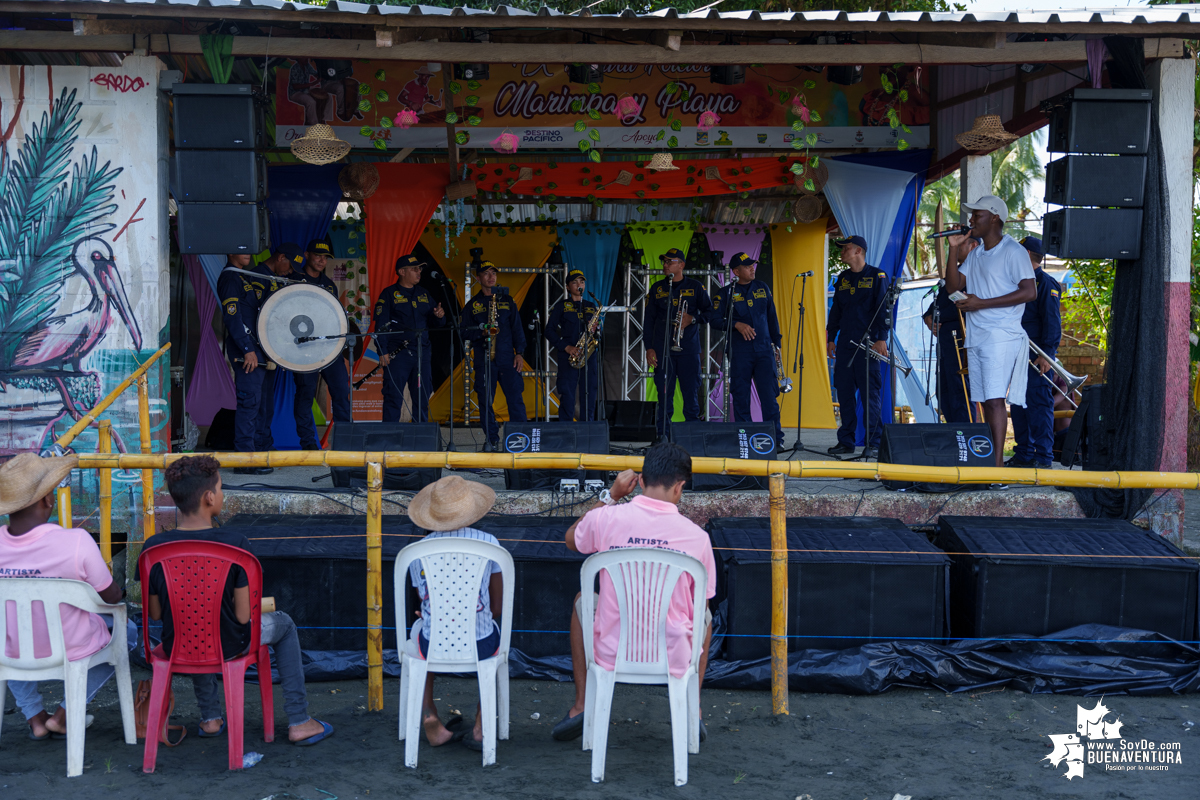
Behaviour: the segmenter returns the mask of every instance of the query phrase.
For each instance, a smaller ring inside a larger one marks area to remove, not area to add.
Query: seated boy
[[[156,534],[147,543],[144,551],[169,542],[198,541],[220,543],[249,551],[249,542],[244,536],[224,533],[212,526],[224,503],[219,461],[210,456],[193,456],[179,459],[166,469],[167,488],[178,509],[177,529]],[[333,726],[309,717],[298,636],[294,623],[286,613],[274,612],[261,614],[261,642],[273,649],[284,697],[284,708],[288,718],[288,737],[293,744],[314,745],[333,733]],[[250,603],[247,576],[241,568],[233,567],[227,579],[222,607],[221,630],[222,649],[226,660],[245,653],[250,643]],[[193,674],[192,679],[201,717],[199,737],[216,737],[226,729],[222,715],[217,673]],[[174,637],[169,600],[162,569],[157,565],[150,573],[149,586],[144,588],[150,618],[163,621],[162,642],[165,653],[171,653]]]
[[[0,578],[58,578],[85,581],[95,588],[103,601],[112,605],[124,599],[124,589],[114,581],[94,540],[83,529],[68,529],[48,522],[55,509],[55,489],[77,464],[76,457],[41,458],[34,453],[21,453],[0,467],[0,515],[9,515],[9,525],[0,527]],[[112,616],[95,614],[63,605],[61,615],[67,658],[73,661],[87,658],[104,648],[111,641]],[[11,681],[7,684],[30,726],[30,739],[41,740],[66,737],[66,706],[61,704],[53,716],[46,713],[36,681]],[[51,648],[44,612],[34,605],[33,656],[49,656]],[[87,699],[88,703],[115,672],[111,664],[99,664],[88,670]],[[5,653],[10,657],[20,657],[16,625],[16,608],[8,609]],[[131,650],[137,645],[137,626],[131,619],[128,624],[128,645]]]
[[[706,597],[711,600],[716,592],[716,567],[710,539],[704,530],[681,515],[678,508],[684,485],[691,477],[691,456],[677,444],[666,442],[653,446],[646,452],[641,476],[628,469],[617,476],[610,491],[567,530],[565,540],[567,548],[588,554],[633,547],[652,547],[691,555],[703,564],[707,573]],[[694,628],[692,609],[694,587],[691,577],[684,574],[675,586],[668,612],[666,631],[669,669],[674,677],[682,677],[690,661]],[[580,615],[581,597],[577,594],[570,628],[572,663],[575,686],[575,703],[552,731],[553,738],[564,741],[578,738],[583,731],[587,667]],[[621,623],[616,595],[610,578],[602,572],[594,622],[594,657],[598,666],[614,669]],[[703,648],[698,667],[698,679],[702,683],[707,664],[711,637],[711,613],[706,610]],[[643,493],[626,504],[616,504],[640,485]],[[706,728],[700,721],[700,740],[706,740]]]
[[[484,484],[467,481],[458,476],[449,476],[425,487],[408,505],[408,515],[416,525],[430,532],[425,538],[460,537],[480,540],[500,546],[495,536],[468,526],[483,518],[494,505],[496,493]],[[496,654],[500,643],[498,616],[502,608],[503,584],[501,566],[490,561],[481,582],[476,614],[476,636],[478,659],[486,659]],[[427,675],[423,704],[423,726],[427,740],[434,747],[461,739],[467,748],[482,751],[482,708],[478,705],[473,729],[468,732],[461,724],[461,719],[451,721],[443,727],[433,697],[434,674]],[[431,613],[429,592],[419,559],[410,565],[410,575],[421,599],[420,618],[414,623],[412,635],[416,637],[422,658],[427,657],[429,641],[424,621]]]

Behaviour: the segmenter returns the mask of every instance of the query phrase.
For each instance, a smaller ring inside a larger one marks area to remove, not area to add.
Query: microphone
[[[813,277],[815,273],[813,270],[809,270],[809,271],[798,273],[796,277]]]
[[[957,229],[948,230],[931,234],[926,238],[933,239],[942,238],[957,235],[967,235],[972,229],[968,226],[963,226]]]
[[[925,299],[934,294],[943,287],[945,283],[944,279],[939,279],[936,284],[929,289],[923,296],[922,299]]]
[[[454,285],[453,279],[449,276],[443,273],[436,270],[432,270],[429,274],[431,278],[436,279],[444,279]]]
[[[528,330],[534,330],[540,322],[540,311],[535,311],[531,323],[527,327]]]

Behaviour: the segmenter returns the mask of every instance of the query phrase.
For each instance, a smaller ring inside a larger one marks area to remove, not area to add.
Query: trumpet
[[[684,316],[686,312],[686,302],[681,298],[678,299],[678,310],[675,321],[675,331],[671,348],[672,352],[680,352],[683,350],[682,345],[682,338],[684,326]]]
[[[1086,382],[1088,375],[1076,376],[1068,372],[1061,363],[1047,355],[1040,347],[1031,340],[1027,344],[1035,357],[1043,358],[1050,364],[1050,369],[1058,375],[1068,386],[1068,391],[1064,392],[1043,372],[1039,371],[1043,379],[1047,381],[1073,405],[1077,408],[1078,406],[1070,395]],[[1029,363],[1036,368],[1035,359],[1031,358]]]
[[[852,341],[851,345],[865,352],[871,358],[882,363],[887,364],[891,363],[888,358],[880,354],[872,348],[864,345],[858,341]],[[895,364],[896,369],[900,371],[907,378],[911,371],[912,367],[905,367],[899,364]]]
[[[774,362],[775,372],[778,385],[778,392],[782,394],[789,393],[793,390],[793,382],[791,378],[785,376],[780,348],[777,346],[773,346]]]

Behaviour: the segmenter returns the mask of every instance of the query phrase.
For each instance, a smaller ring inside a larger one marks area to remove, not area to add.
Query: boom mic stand
[[[446,282],[453,286],[453,282],[448,276],[444,276],[446,281],[439,285],[443,296],[446,301],[446,307],[452,331],[450,347],[451,351],[450,357],[449,424],[449,438],[446,452],[452,452],[456,450],[454,439],[454,415],[455,411],[454,396],[454,387],[455,381],[453,368],[454,342],[458,342],[465,371],[467,353],[460,326],[461,318],[459,314],[456,297],[453,292],[447,291]]]

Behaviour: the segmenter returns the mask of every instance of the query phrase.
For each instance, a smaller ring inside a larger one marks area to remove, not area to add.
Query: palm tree
[[[991,154],[993,193],[1004,201],[1009,209],[1009,222],[1006,226],[1006,232],[1019,240],[1025,234],[1036,233],[1026,228],[1025,223],[1031,212],[1028,206],[1029,192],[1035,179],[1044,177],[1042,166],[1039,162],[1037,146],[1046,133],[1040,129],[1027,136],[1023,137]]]

